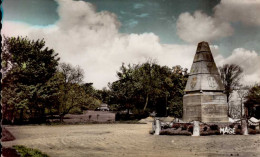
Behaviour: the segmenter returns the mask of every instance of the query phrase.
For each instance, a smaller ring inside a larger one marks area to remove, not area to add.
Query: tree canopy
[[[248,114],[249,116],[253,116],[257,118],[260,118],[260,84],[257,84],[255,85],[251,88],[250,89],[247,96],[246,97],[245,107],[249,108],[248,109]]]
[[[107,103],[115,110],[131,110],[137,114],[141,114],[156,111],[158,116],[163,116],[170,115],[178,117],[182,117],[182,99],[187,79],[187,69],[177,66],[170,68],[166,66],[161,66],[153,62],[148,61],[142,64],[122,65],[117,73],[118,80],[109,84],[109,89],[105,88],[101,90],[96,90],[91,83],[83,83],[84,76],[83,71],[79,66],[75,66],[65,63],[59,63],[59,58],[57,53],[52,49],[46,47],[44,40],[31,40],[26,37],[4,37],[2,48],[2,72],[3,76],[2,83],[2,100],[3,118],[5,121],[18,122],[32,121],[39,122],[44,122],[49,115],[59,115],[61,121],[63,121],[64,116],[69,113],[82,113],[84,110],[97,108],[101,103]]]
[[[28,38],[18,37],[4,37],[2,48],[2,68],[3,66],[2,93],[3,97],[2,102],[5,116],[10,120],[17,118],[18,110],[20,115],[20,119],[22,122],[24,113],[31,113],[26,115],[29,118],[33,118],[38,115],[43,115],[46,104],[40,100],[44,99],[44,95],[42,95],[42,91],[45,87],[49,79],[55,74],[59,59],[53,49],[49,49],[45,44],[44,40],[29,40]],[[16,111],[12,114],[9,112]]]
[[[240,80],[242,76],[243,70],[239,65],[233,64],[226,64],[220,67],[219,67],[221,78],[225,88],[224,92],[227,96],[227,102],[228,104],[230,99],[233,91],[241,86],[240,81]],[[228,115],[229,113],[229,105],[228,107]]]
[[[182,116],[182,97],[184,93],[183,90],[184,90],[187,79],[186,71],[179,66],[174,67],[170,68],[166,66],[161,66],[155,63],[150,62],[146,62],[146,63],[134,65],[130,65],[126,66],[123,63],[118,73],[117,71],[118,80],[114,82],[109,85],[111,91],[117,103],[119,103],[121,108],[130,109],[135,109],[139,111],[157,111],[158,115],[165,116],[167,113],[167,108],[169,108],[168,114],[180,117]]]

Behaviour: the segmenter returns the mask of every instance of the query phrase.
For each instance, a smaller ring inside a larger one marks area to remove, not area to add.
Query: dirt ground
[[[2,146],[6,147],[10,147],[13,145],[25,145],[25,146],[38,149],[47,154],[53,157],[83,157],[92,156],[96,157],[113,156],[146,157],[144,156],[159,157],[174,157],[197,156],[217,157],[226,156],[243,156],[247,157],[254,156],[260,156],[260,135],[251,135],[247,136],[239,135],[229,135],[207,136],[194,137],[188,136],[158,136],[148,134],[153,124],[150,123],[146,124],[99,124],[77,125],[60,125],[52,126],[42,125],[20,126],[5,126],[15,137],[17,140],[2,142]]]

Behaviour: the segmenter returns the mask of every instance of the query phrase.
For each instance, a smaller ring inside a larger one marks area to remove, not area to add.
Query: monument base
[[[202,92],[204,93],[185,94],[183,98],[183,120],[186,122],[194,121],[209,122],[228,122],[227,110],[226,95],[220,92]]]

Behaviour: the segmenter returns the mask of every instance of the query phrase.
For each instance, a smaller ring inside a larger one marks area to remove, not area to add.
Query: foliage
[[[141,64],[134,65],[130,65],[126,66],[123,63],[118,73],[117,71],[118,80],[109,85],[112,95],[109,101],[114,104],[121,104],[119,109],[123,110],[125,109],[130,110],[157,111],[158,115],[156,116],[164,116],[167,114],[165,109],[169,107],[169,114],[180,117],[182,116],[182,97],[184,93],[184,89],[187,79],[187,70],[183,70],[180,66],[170,68],[166,66],[161,66],[157,64],[148,61],[148,62]]]
[[[83,70],[78,67],[74,67],[69,64],[63,63],[62,62],[59,66],[59,73],[56,75],[60,81],[59,82],[59,94],[58,107],[58,111],[60,118],[61,121],[63,121],[64,116],[70,112],[73,108],[83,106],[85,102],[85,98],[86,96],[84,88],[81,85],[83,77]]]
[[[240,80],[243,72],[243,70],[239,65],[233,64],[226,64],[221,67],[219,67],[221,78],[225,88],[224,92],[227,96],[227,102],[228,104],[231,97],[231,93],[237,88],[241,86],[240,84]],[[229,105],[228,107],[228,115],[229,113]]]
[[[20,145],[16,145],[12,147],[15,148],[17,152],[22,156],[20,157],[49,157],[47,154],[43,153],[40,151],[36,149],[28,148],[24,146]]]
[[[260,104],[260,84],[257,84],[253,86],[249,91],[248,95],[246,97],[247,101],[246,102],[247,105]]]
[[[44,117],[44,110],[47,104],[43,101],[39,101],[44,97],[42,94],[42,90],[48,81],[54,74],[56,72],[56,68],[59,59],[53,49],[48,49],[45,45],[44,40],[40,40],[34,41],[27,38],[19,37],[4,37],[2,48],[2,70],[3,74],[2,83],[2,91],[3,97],[2,101],[3,107],[3,115],[4,119],[13,121],[19,118],[21,122],[25,118],[35,118],[38,116]]]
[[[220,71],[221,78],[225,88],[225,94],[227,94],[227,97],[229,101],[230,95],[231,94],[233,90],[240,86],[240,82],[239,82],[241,78],[241,74],[243,73],[243,69],[238,65],[232,64],[226,64],[221,67],[219,67]]]
[[[259,108],[260,102],[260,84],[257,84],[253,86],[249,91],[247,96],[246,97],[245,107],[249,108],[248,109],[248,115],[251,116],[258,118],[260,118],[260,106]]]

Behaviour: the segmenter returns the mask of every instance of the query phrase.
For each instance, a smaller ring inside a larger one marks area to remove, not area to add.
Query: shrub
[[[187,130],[188,126],[187,124],[183,124],[181,128],[183,129],[181,130]]]
[[[210,129],[213,130],[218,130],[218,125],[212,124],[214,125],[210,125]]]
[[[149,112],[147,111],[139,111],[141,112],[137,112],[133,114],[122,113],[118,112],[116,114],[116,121],[120,121],[120,120],[124,121],[129,120],[139,120],[145,118],[147,118],[149,116]]]
[[[256,129],[249,128],[248,131],[249,134],[260,134],[260,130],[254,130]]]
[[[237,134],[240,135],[238,134],[242,135],[242,130],[237,128],[236,130],[235,128],[235,134]]]
[[[232,124],[228,126],[231,128],[234,128],[234,124]]]
[[[24,146],[18,145],[14,145],[16,146],[13,146],[21,156],[22,157],[49,157],[48,155],[43,153],[36,149],[28,148]]]
[[[256,134],[256,131],[250,128],[248,128],[248,134]]]
[[[249,128],[255,130],[256,128],[256,126],[252,125],[250,125]]]
[[[206,125],[203,129],[203,131],[208,131],[206,130],[208,129]]]
[[[184,135],[191,136],[192,134],[193,133],[189,132],[186,130],[176,129],[178,130],[171,128],[163,130],[160,131],[160,135]]]
[[[173,124],[172,128],[178,129],[180,126],[180,124],[176,123],[174,124]]]
[[[69,112],[72,114],[83,114],[83,111],[79,108],[74,108]]]
[[[169,124],[165,124],[161,127],[164,129],[170,128]]]
[[[192,133],[193,133],[193,126],[191,125],[188,126],[188,131]]]

